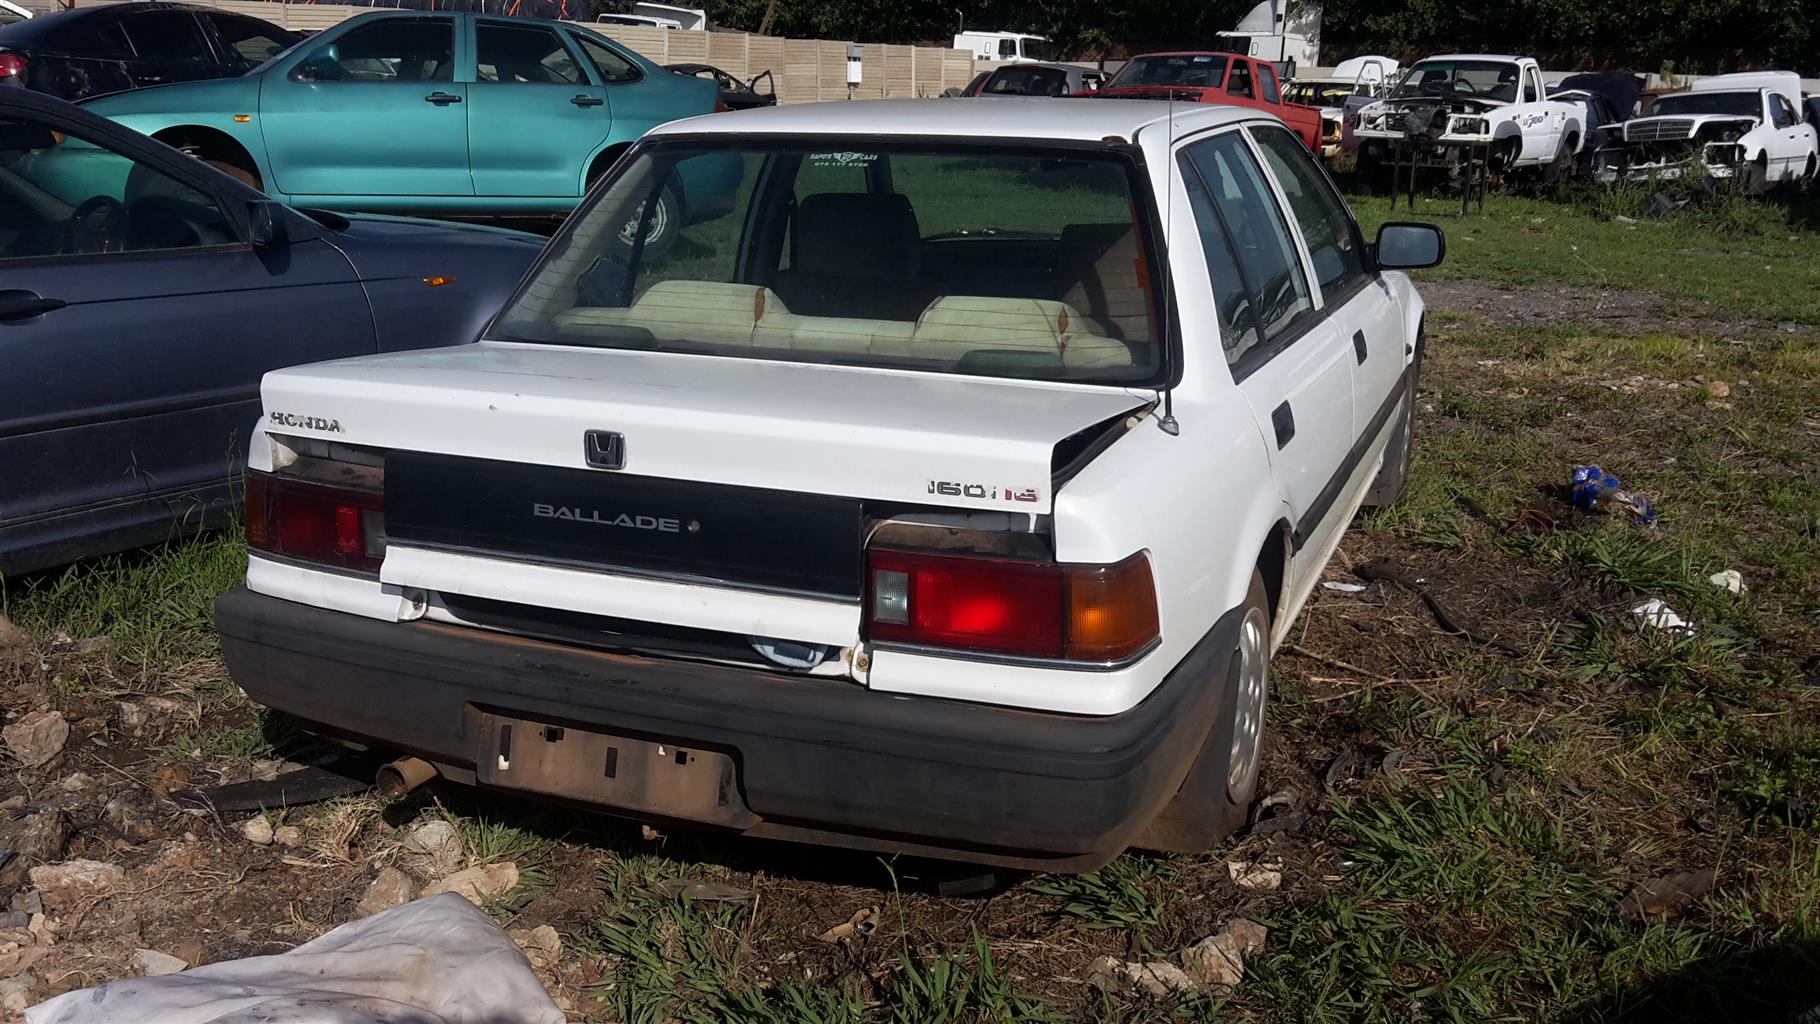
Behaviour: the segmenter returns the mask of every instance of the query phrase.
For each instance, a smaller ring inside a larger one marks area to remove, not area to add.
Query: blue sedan
[[[259,382],[266,371],[291,364],[475,339],[541,248],[543,239],[517,232],[395,219],[310,213],[285,207],[195,159],[59,100],[20,90],[0,91],[0,461],[0,574],[13,575],[138,546],[227,521],[238,501],[234,479],[259,410]]]

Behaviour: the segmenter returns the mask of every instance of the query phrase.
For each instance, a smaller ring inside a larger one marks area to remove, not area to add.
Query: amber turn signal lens
[[[1147,556],[1142,551],[1110,566],[1066,566],[1066,599],[1068,619],[1066,658],[1073,661],[1114,662],[1137,656],[1158,638],[1160,631],[1154,584]]]
[[[438,287],[454,283],[456,279],[454,276],[442,275],[438,275],[423,278],[423,283],[431,287]]]

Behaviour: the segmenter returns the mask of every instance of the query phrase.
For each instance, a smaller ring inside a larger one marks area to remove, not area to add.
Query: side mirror
[[[340,77],[340,60],[338,47],[331,43],[312,51],[298,67],[298,77],[302,80],[311,81],[327,79],[331,80]]]
[[[252,200],[247,203],[248,240],[256,251],[268,251],[285,245],[289,242],[286,219],[280,204],[271,200]]]
[[[1435,266],[1441,263],[1445,255],[1445,239],[1440,229],[1433,225],[1407,222],[1391,222],[1380,226],[1373,249],[1377,266],[1381,269],[1421,269]]]

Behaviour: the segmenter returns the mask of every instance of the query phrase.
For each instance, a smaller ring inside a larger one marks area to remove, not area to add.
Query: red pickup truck
[[[1101,98],[1172,99],[1183,102],[1220,103],[1258,108],[1281,118],[1318,157],[1321,152],[1321,115],[1315,108],[1284,102],[1274,65],[1247,56],[1227,53],[1194,51],[1141,54],[1132,58],[1099,90],[1074,95]]]

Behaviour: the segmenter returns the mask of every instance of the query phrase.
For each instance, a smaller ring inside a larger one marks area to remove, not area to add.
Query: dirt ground
[[[261,845],[246,837],[250,815],[180,808],[171,792],[273,776],[294,767],[265,744],[229,744],[258,721],[213,660],[152,674],[123,663],[105,637],[11,636],[0,651],[0,701],[9,723],[52,708],[68,723],[68,739],[45,764],[0,771],[0,845],[16,852],[0,872],[0,899],[33,891],[29,868],[79,859],[118,866],[112,881],[40,889],[43,917],[0,935],[33,954],[0,1021],[17,1021],[19,1004],[134,974],[136,950],[165,952],[191,965],[282,952],[354,918],[382,870],[400,869],[416,890],[467,866],[513,862],[520,885],[480,901],[515,936],[547,924],[563,937],[562,952],[538,971],[560,1006],[574,1018],[615,1020],[613,984],[626,954],[602,925],[639,903],[627,894],[704,880],[737,890],[730,945],[745,983],[761,988],[789,980],[835,986],[868,1000],[901,975],[903,955],[931,956],[984,941],[1000,971],[1026,993],[1085,1017],[1102,1004],[1083,983],[1096,956],[1142,961],[1190,945],[1238,916],[1265,921],[1314,902],[1360,867],[1330,841],[1327,825],[1335,800],[1391,779],[1438,786],[1449,776],[1449,750],[1421,729],[1359,711],[1361,693],[1414,702],[1469,720],[1494,703],[1509,730],[1490,745],[1511,748],[1546,734],[1558,671],[1533,657],[1563,625],[1627,612],[1625,601],[1551,564],[1493,545],[1429,546],[1386,531],[1353,531],[1326,574],[1341,589],[1319,588],[1275,661],[1277,695],[1260,791],[1268,795],[1250,832],[1205,858],[1126,857],[1106,874],[1117,889],[1092,909],[1122,927],[1089,926],[1040,880],[936,864],[650,828],[560,808],[436,784],[394,804],[365,793],[265,817],[278,837]],[[1466,320],[1763,338],[1810,332],[1692,313],[1652,294],[1574,289],[1511,291],[1447,280],[1423,286],[1432,310]],[[1491,535],[1580,528],[1560,480],[1546,480],[1524,499],[1534,518],[1470,511],[1465,530]],[[1635,857],[1609,879],[1612,900],[1661,864],[1700,861],[1716,839],[1697,825],[1710,808],[1695,807],[1661,831],[1680,836],[1678,849]],[[1501,394],[1472,361],[1435,347],[1431,374],[1457,388]],[[433,819],[456,825],[459,852],[408,849],[412,830]],[[875,928],[863,941],[831,943],[818,936],[867,908],[878,908]],[[1418,429],[1439,438],[1461,427],[1450,407],[1425,393]],[[1262,863],[1281,874],[1280,884],[1255,889],[1235,883],[1233,862]],[[276,750],[307,760],[323,751],[278,740]]]

